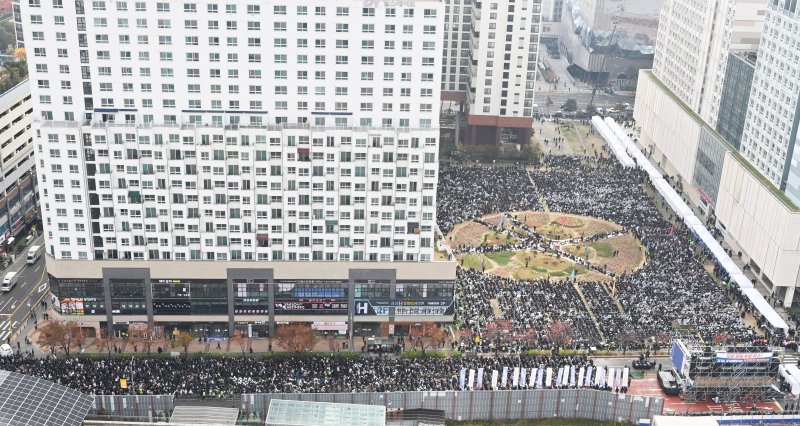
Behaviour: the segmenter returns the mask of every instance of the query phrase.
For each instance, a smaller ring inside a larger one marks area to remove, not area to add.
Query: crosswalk
[[[15,321],[11,325],[8,320],[0,321],[0,344],[5,343],[9,337],[11,333],[11,331],[17,327],[18,323],[19,322]]]

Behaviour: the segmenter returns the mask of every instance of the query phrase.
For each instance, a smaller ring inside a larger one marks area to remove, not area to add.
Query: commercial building
[[[763,32],[753,79],[746,120],[740,149],[743,155],[776,186],[786,191],[795,203],[800,203],[800,169],[795,168],[793,185],[788,185],[793,155],[797,138],[797,130],[800,123],[800,102],[800,64],[798,64],[796,51],[800,38],[797,28],[800,23],[800,16],[796,1],[789,0],[771,1],[766,7],[766,14],[763,26]]]
[[[700,208],[733,249],[737,258],[748,264],[767,292],[782,299],[784,306],[791,306],[800,280],[800,210],[788,186],[781,188],[779,172],[791,175],[788,153],[796,134],[797,82],[791,79],[797,75],[791,49],[776,43],[790,43],[788,28],[796,28],[797,13],[792,2],[761,2],[760,8],[748,1],[736,5],[736,13],[731,15],[732,6],[723,2],[716,5],[678,0],[669,0],[664,10],[667,17],[660,29],[654,70],[641,72],[634,116],[641,128],[640,142],[668,174],[680,176],[684,183],[685,195]],[[758,46],[756,64],[752,64],[753,54],[734,52],[728,56],[734,45],[738,48]],[[753,37],[754,28],[763,28],[759,41]],[[741,94],[747,91],[751,85],[745,110]],[[695,21],[686,21],[686,16],[694,16]],[[727,57],[724,62],[718,59],[722,53]],[[741,140],[741,148],[737,148],[737,139]]]
[[[757,57],[755,52],[740,52],[729,54],[721,97],[716,130],[738,151],[744,130],[744,126],[747,116],[748,105]]]
[[[616,2],[608,2],[601,0],[563,0],[563,10],[561,18],[561,32],[559,36],[559,45],[562,52],[567,58],[570,64],[569,70],[572,76],[583,81],[599,81],[606,83],[618,80],[635,80],[639,70],[652,67],[654,45],[660,8],[665,0],[658,0],[643,2],[635,0],[624,0]]]
[[[454,280],[456,267],[449,262],[433,262],[444,7],[438,0],[396,4],[347,1],[328,6],[311,0],[258,2],[205,0],[191,3],[128,1],[41,1],[19,2],[31,76],[46,237],[47,266],[61,307],[110,328],[114,322],[203,323],[228,335],[240,315],[251,326],[266,322],[282,297],[295,304],[280,309],[293,313],[332,310],[319,316],[297,315],[298,321],[331,322],[329,314],[348,316],[354,297],[424,304],[435,291],[414,280]],[[367,296],[340,283],[354,279],[414,281],[414,293]],[[384,322],[411,320],[414,312],[379,309],[377,315]],[[424,276],[400,271],[426,271]]]
[[[10,238],[15,238],[37,220],[38,207],[37,180],[35,167],[33,134],[31,129],[33,109],[29,81],[25,80],[0,95],[0,173],[0,234],[0,240],[6,250]]]

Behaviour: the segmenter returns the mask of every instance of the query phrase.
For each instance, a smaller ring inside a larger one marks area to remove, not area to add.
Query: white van
[[[31,246],[28,251],[27,256],[27,264],[34,264],[40,257],[42,252],[43,246]]]
[[[12,347],[8,344],[4,344],[0,345],[0,357],[6,357],[13,356],[13,351]]]
[[[5,276],[2,283],[2,287],[0,289],[4,292],[9,292],[17,284],[18,280],[17,272],[8,272]]]

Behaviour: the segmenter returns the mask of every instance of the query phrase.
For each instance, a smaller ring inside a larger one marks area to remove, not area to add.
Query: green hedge
[[[300,353],[288,352],[256,352],[251,354],[246,352],[245,357],[284,358],[303,358],[324,357],[357,358],[361,355],[357,352],[304,352]],[[115,354],[111,354],[111,359],[150,358],[171,358],[171,352],[167,351],[160,353],[154,351],[149,354],[142,352]],[[226,358],[237,358],[242,356],[242,352],[192,352],[187,354],[181,351],[179,353],[181,357]],[[70,357],[84,359],[93,359],[97,360],[110,358],[107,353],[80,353],[76,354],[71,354]]]
[[[446,358],[448,353],[441,351],[427,351],[423,353],[422,351],[416,349],[412,349],[408,351],[401,354],[401,358],[407,358],[411,359],[422,358]]]

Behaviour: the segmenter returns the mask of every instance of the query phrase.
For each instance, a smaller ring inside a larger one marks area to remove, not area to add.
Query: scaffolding
[[[778,347],[770,347],[762,345],[716,345],[703,341],[698,335],[682,334],[675,341],[688,361],[688,366],[676,366],[679,378],[678,383],[681,389],[681,397],[688,402],[693,402],[713,400],[723,402],[766,401],[782,395],[776,384],[779,377],[779,367],[783,349]]]

